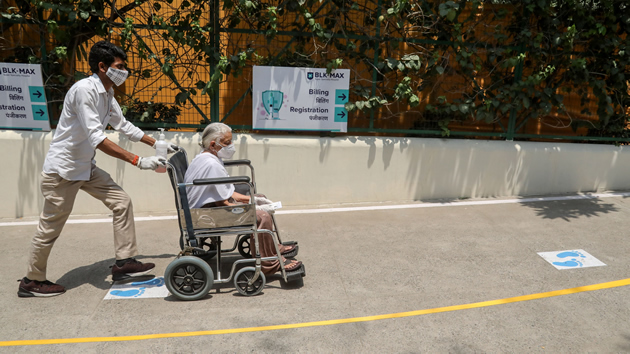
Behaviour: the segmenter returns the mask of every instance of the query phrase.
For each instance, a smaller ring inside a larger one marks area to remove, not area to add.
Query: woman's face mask
[[[233,143],[229,145],[225,146],[221,145],[218,141],[216,144],[222,147],[217,153],[217,157],[224,159],[231,159],[236,151]]]
[[[117,69],[110,66],[106,72],[107,77],[109,77],[116,86],[121,86],[125,81],[128,76],[129,72],[124,70]]]

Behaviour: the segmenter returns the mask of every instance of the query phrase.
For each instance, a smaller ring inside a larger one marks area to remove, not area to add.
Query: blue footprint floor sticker
[[[134,286],[143,285],[147,287],[159,287],[165,285],[164,278],[160,277],[159,278],[155,278],[150,280],[138,282],[132,282],[131,285]]]
[[[565,267],[582,267],[583,263],[577,258],[570,258],[572,259],[561,262],[553,262],[552,264]],[[578,251],[564,251],[557,254],[556,257],[560,258],[575,257],[586,258],[586,256],[582,253]]]
[[[559,266],[568,267],[582,267],[583,265],[583,263],[578,260],[574,258],[573,259],[562,262],[553,262],[552,264]]]
[[[104,300],[119,299],[151,298],[163,298],[169,295],[168,289],[166,288],[164,278],[162,277],[157,277],[152,279],[140,281],[121,283],[115,283],[105,296]]]
[[[115,296],[122,297],[138,297],[145,293],[145,289],[146,288],[142,287],[138,289],[122,290],[114,290],[110,292],[110,294]]]
[[[598,266],[605,266],[605,264],[584,250],[578,249],[580,250],[569,250],[549,252],[539,252],[538,254],[549,263],[559,270],[566,269],[584,268]]]
[[[582,253],[578,251],[564,251],[562,252],[557,254],[556,257],[561,258],[573,257],[577,257],[586,258],[586,256]]]

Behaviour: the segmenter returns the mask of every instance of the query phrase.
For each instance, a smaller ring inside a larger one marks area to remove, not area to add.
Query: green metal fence
[[[251,95],[251,86],[240,91],[216,90],[210,97],[189,96],[186,103],[182,107],[185,113],[180,116],[177,123],[149,123],[138,121],[133,122],[138,126],[147,129],[162,127],[174,129],[202,129],[208,122],[224,122],[241,131],[252,131],[252,125],[239,123],[234,117],[241,112],[252,111],[245,103]],[[476,129],[479,125],[472,122],[461,129],[451,129],[449,137],[461,138],[500,139],[507,140],[553,140],[627,143],[630,139],[614,137],[584,136],[565,134],[534,134],[527,132],[525,128],[529,121],[527,117],[519,119],[514,108],[506,118],[485,126],[485,132]],[[366,112],[351,112],[353,119],[349,119],[348,134],[443,137],[444,131],[438,128],[434,121],[422,121],[410,127],[379,127],[378,109],[373,109]],[[217,29],[212,37],[212,44],[218,53],[221,49],[221,36],[229,36],[241,34],[250,35],[264,35],[264,31],[221,27],[218,15],[220,11],[219,1],[212,1],[214,28]],[[334,35],[342,38],[374,42],[374,68],[372,72],[372,82],[371,91],[374,96],[377,90],[377,73],[376,65],[379,61],[378,43],[382,41],[380,24],[377,20],[374,35],[340,34]],[[311,37],[312,33],[304,27],[293,31],[278,31],[275,38],[287,38],[277,44],[279,49],[268,65],[274,65],[276,59],[291,49],[292,42],[299,37]],[[423,38],[388,38],[406,43],[420,43],[428,45],[453,45],[453,42]],[[162,78],[164,86],[172,88],[172,92],[185,92],[187,88],[183,86],[174,75],[167,75]],[[40,36],[39,55],[45,61],[47,54],[46,36]],[[520,80],[523,73],[523,67],[521,62],[514,72],[514,80]],[[228,95],[234,95],[233,104],[228,107],[219,107]],[[317,14],[329,4],[329,0],[324,0],[313,14]],[[382,0],[378,0],[377,17],[384,11]],[[162,66],[159,56],[154,56],[152,65]],[[210,75],[214,74],[216,62],[209,63]],[[17,23],[5,18],[0,18],[0,24]],[[51,102],[49,111],[56,112],[55,106],[60,102]],[[146,25],[134,25],[139,30],[152,28]],[[519,53],[527,53],[527,48],[519,47]],[[49,68],[43,66],[44,76],[49,74]],[[137,63],[139,58],[130,58],[128,62]],[[57,122],[55,117],[51,117],[53,127]],[[47,91],[55,90],[53,86],[47,86]],[[343,135],[339,133],[323,133],[329,135]],[[264,134],[272,134],[275,132],[266,130]],[[140,100],[148,100],[148,97],[139,97]],[[6,34],[0,32],[0,39]],[[478,49],[471,44],[473,50]],[[172,102],[162,102],[166,104],[172,104]]]

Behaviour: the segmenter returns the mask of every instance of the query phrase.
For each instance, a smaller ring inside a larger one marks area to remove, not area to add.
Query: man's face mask
[[[107,77],[109,77],[116,86],[121,86],[125,81],[128,76],[129,72],[124,70],[117,69],[110,66],[106,72]]]
[[[225,146],[222,145],[218,142],[215,143],[223,148],[217,152],[217,156],[223,159],[231,159],[233,156],[236,150],[235,149],[234,144],[229,144],[231,145]]]

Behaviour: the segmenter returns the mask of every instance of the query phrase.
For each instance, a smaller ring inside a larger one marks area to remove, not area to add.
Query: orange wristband
[[[135,156],[131,163],[132,165],[137,166],[137,164],[139,160],[139,156],[137,155],[135,155]]]

